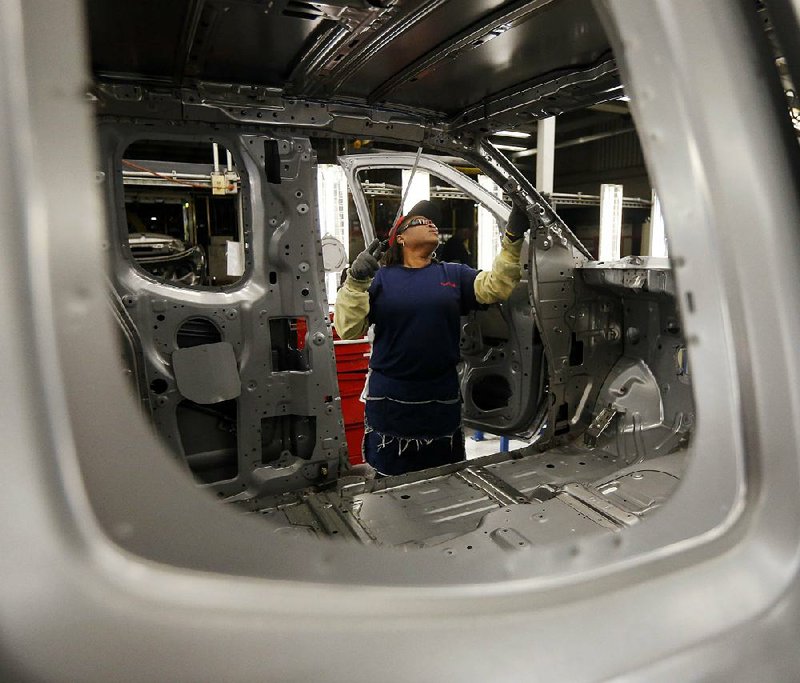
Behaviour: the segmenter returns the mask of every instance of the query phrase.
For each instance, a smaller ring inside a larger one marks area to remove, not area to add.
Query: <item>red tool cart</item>
[[[364,431],[364,404],[359,399],[365,384],[370,352],[370,345],[366,337],[358,340],[341,340],[334,330],[334,345],[337,367],[337,374],[350,463],[355,465],[363,462],[362,451],[362,443]]]

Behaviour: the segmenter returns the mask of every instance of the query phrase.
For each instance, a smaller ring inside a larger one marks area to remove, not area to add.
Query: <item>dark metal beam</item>
[[[527,18],[533,13],[550,4],[554,0],[519,0],[490,14],[480,21],[446,41],[393,76],[378,87],[368,97],[369,103],[383,100],[387,95],[425,71],[436,67],[445,61],[452,59],[465,51],[479,46],[488,35],[496,31],[504,31]]]
[[[386,45],[390,39],[400,34],[393,30],[387,35],[387,23],[397,11],[393,4],[382,7],[366,5],[364,8],[348,7],[338,14],[326,16],[328,23],[335,22],[316,35],[310,48],[303,50],[303,56],[288,78],[292,91],[306,95],[323,93],[333,93],[344,80],[339,73],[352,73],[353,69],[347,65],[368,50],[370,56]],[[428,4],[441,4],[447,0],[432,0]]]
[[[307,84],[328,61],[337,48],[352,35],[346,26],[333,24],[335,25],[323,27],[320,33],[315,32],[312,45],[305,51],[303,56],[290,74],[287,87],[304,91],[308,90]]]
[[[382,31],[362,45],[360,49],[353,51],[340,65],[336,72],[335,77],[330,81],[333,92],[349,79],[382,49],[411,29],[431,13],[448,2],[450,0],[429,0],[417,10],[397,20],[395,25],[384,26]]]
[[[610,58],[597,64],[554,76],[544,81],[538,79],[531,83],[525,84],[505,93],[497,93],[470,107],[452,119],[450,124],[453,130],[469,128],[491,120],[493,128],[512,126],[525,122],[558,114],[568,110],[581,108],[601,102],[616,99],[623,93],[615,61]]]

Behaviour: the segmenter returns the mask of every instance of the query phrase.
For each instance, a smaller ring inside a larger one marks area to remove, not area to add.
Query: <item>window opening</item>
[[[239,175],[230,152],[216,143],[187,141],[142,140],[131,144],[126,150],[121,161],[129,250],[136,264],[153,276],[165,282],[192,287],[214,287],[235,284],[244,275],[245,249]]]

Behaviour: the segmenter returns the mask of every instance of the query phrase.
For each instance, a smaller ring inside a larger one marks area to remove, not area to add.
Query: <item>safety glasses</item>
[[[427,218],[423,217],[416,217],[410,221],[404,229],[407,229],[411,227],[423,226],[430,225],[434,225],[433,221]]]
[[[401,228],[400,226],[403,220],[401,216],[389,232],[389,245],[393,246],[395,242],[397,235],[401,234],[411,227],[431,225],[435,226],[433,221],[424,217],[416,217],[411,220]]]

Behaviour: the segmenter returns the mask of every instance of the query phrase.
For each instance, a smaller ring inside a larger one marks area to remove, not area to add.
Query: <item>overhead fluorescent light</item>
[[[516,145],[498,144],[493,145],[496,149],[517,152],[526,150],[527,148],[523,146]]]
[[[430,177],[428,172],[417,170],[412,177],[411,169],[402,169],[402,185],[403,191],[406,195],[405,203],[403,207],[403,213],[406,213],[420,201],[430,199]],[[410,186],[406,193],[406,189],[410,182]]]
[[[625,102],[629,102],[631,101],[629,96],[625,95],[618,97],[617,100]]]
[[[532,137],[530,133],[519,131],[496,131],[493,135],[509,137],[518,138],[527,138]]]
[[[501,249],[501,232],[496,219],[492,213],[482,205],[478,205],[477,264],[478,269],[487,271],[491,270],[494,259]],[[486,175],[480,173],[477,177],[478,184],[496,197],[502,199],[503,189]]]

